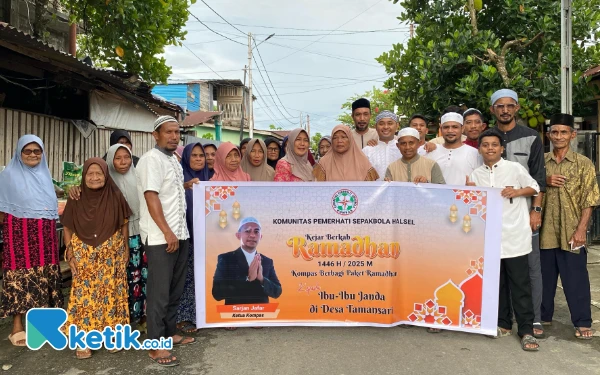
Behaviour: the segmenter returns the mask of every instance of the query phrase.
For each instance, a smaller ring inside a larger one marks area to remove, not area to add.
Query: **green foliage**
[[[269,127],[270,130],[275,130],[277,131],[284,130],[280,127],[278,127],[273,124],[270,124]]]
[[[415,36],[405,45],[395,44],[391,50],[382,54],[378,59],[392,76],[384,85],[391,89],[394,102],[398,104],[400,112],[407,115],[417,112],[436,118],[447,105],[462,105],[488,111],[490,95],[499,88],[508,87],[516,91],[532,107],[539,103],[538,112],[545,117],[560,110],[560,75],[561,71],[560,28],[560,2],[553,0],[508,0],[484,1],[482,11],[469,13],[466,0],[392,0],[401,5],[404,11],[399,18],[402,22],[416,23]],[[581,78],[582,72],[593,66],[600,64],[600,45],[593,45],[592,40],[600,37],[600,0],[573,0],[573,93],[574,113],[581,115],[582,103],[590,98],[591,92],[588,80]]]
[[[352,103],[359,98],[365,98],[369,100],[371,104],[371,121],[370,126],[374,128],[376,116],[382,111],[385,110],[394,111],[395,102],[394,101],[395,96],[393,94],[390,90],[381,89],[373,87],[372,91],[368,91],[361,95],[355,95],[342,105],[342,109],[349,111],[338,116],[337,120],[341,123],[349,126],[353,128],[355,126],[351,116],[352,108]]]
[[[165,58],[161,56],[168,45],[180,45],[186,34],[183,28],[188,18],[188,6],[196,2],[193,0],[60,0],[69,11],[71,21],[83,25],[84,33],[78,39],[78,53],[81,57],[88,55],[100,65],[137,74],[146,81],[152,83],[166,83],[172,69],[166,64]]]
[[[214,140],[214,135],[212,133],[208,132],[201,135],[202,140],[203,139],[207,139]]]
[[[319,142],[323,136],[322,137],[321,133],[317,132],[316,134],[311,137],[311,143],[310,147],[311,151],[315,157],[318,157],[318,152]]]

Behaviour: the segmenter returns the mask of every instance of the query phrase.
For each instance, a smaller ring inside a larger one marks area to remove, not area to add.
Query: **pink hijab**
[[[228,154],[233,150],[237,150],[239,155],[239,149],[235,145],[230,142],[225,142],[221,143],[216,152],[214,167],[214,174],[210,181],[251,181],[250,176],[241,169],[241,166],[238,167],[236,171],[232,172],[225,166],[225,160]]]

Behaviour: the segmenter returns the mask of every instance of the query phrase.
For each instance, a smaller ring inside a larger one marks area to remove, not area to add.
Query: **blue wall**
[[[198,100],[198,105],[195,110],[188,106],[188,88],[187,84],[169,84],[167,85],[157,85],[152,89],[152,93],[160,96],[168,101],[172,102],[180,106],[185,110],[189,108],[190,110],[195,111],[199,109],[199,87],[197,96]]]
[[[201,110],[200,109],[200,85],[198,84],[189,84],[187,87],[187,109],[192,112]]]

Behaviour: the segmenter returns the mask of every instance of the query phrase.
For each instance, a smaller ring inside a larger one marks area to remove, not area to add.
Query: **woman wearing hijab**
[[[272,137],[267,137],[264,142],[267,148],[267,161],[268,165],[275,169],[278,161],[282,158],[281,151],[281,147],[278,140]]]
[[[331,148],[332,144],[331,137],[327,135],[321,138],[318,144],[318,151],[319,159],[323,157],[327,154]]]
[[[264,142],[259,139],[253,139],[248,142],[246,152],[242,157],[241,166],[242,170],[248,174],[252,181],[273,181],[275,173],[274,169],[267,164],[267,148]]]
[[[58,205],[51,176],[44,151],[44,144],[36,135],[25,135],[19,139],[14,157],[0,174],[0,220],[3,224],[3,287],[0,297],[0,318],[13,316],[13,325],[11,333],[8,337],[11,343],[16,346],[26,346],[25,331],[22,321],[23,316],[31,308],[53,307],[60,308],[64,305],[61,290],[61,274],[59,264],[58,243],[56,233],[56,224],[58,217]]]
[[[332,148],[319,162],[314,168],[313,173],[317,181],[376,181],[379,177],[376,171],[372,166],[367,157],[353,140],[350,128],[345,125],[337,125],[332,132]]]
[[[117,186],[125,198],[130,208],[132,213],[128,220],[128,232],[129,260],[127,272],[127,278],[129,289],[129,306],[130,324],[138,323],[140,332],[146,331],[145,325],[146,313],[146,285],[148,273],[148,268],[146,255],[142,243],[139,226],[140,212],[140,207],[139,196],[137,190],[137,179],[135,169],[132,163],[132,153],[127,147],[121,144],[117,144],[110,147],[107,154],[108,173]]]
[[[68,199],[61,221],[64,226],[64,241],[66,245],[65,260],[69,263],[73,277],[68,309],[68,319],[66,325],[74,324],[81,330],[88,332],[94,330],[103,331],[106,326],[114,327],[119,324],[124,325],[129,323],[128,301],[127,270],[129,254],[128,240],[128,218],[132,216],[132,212],[125,198],[109,174],[106,162],[99,158],[90,158],[84,164],[82,177],[81,196],[79,200]],[[87,348],[76,352],[78,360],[91,357],[91,350]]]
[[[186,220],[190,236],[190,240],[188,262],[188,266],[183,294],[181,296],[177,314],[177,328],[186,334],[197,332],[196,321],[195,284],[194,276],[193,227],[193,190],[191,188],[185,190],[186,208]],[[181,163],[184,177],[184,182],[188,183],[192,182],[191,186],[196,182],[209,180],[209,169],[206,162],[205,151],[203,147],[200,143],[186,145],[183,151]]]
[[[313,169],[308,159],[309,150],[310,144],[307,132],[300,127],[291,131],[288,137],[289,140],[286,144],[286,154],[277,164],[274,181],[279,182],[291,182],[314,181],[312,173]]]
[[[253,138],[245,138],[240,142],[240,146],[239,149],[242,156],[242,158],[245,154],[248,144],[252,139]]]
[[[209,180],[214,174],[214,163],[215,161],[217,148],[215,144],[209,143],[207,143],[203,145],[203,146],[205,154],[206,163],[209,171]]]
[[[183,151],[184,150],[184,146],[180,145],[178,145],[174,153],[177,158],[178,162],[180,162],[181,163]]]
[[[216,154],[214,166],[214,174],[210,181],[251,181],[250,176],[242,170],[240,166],[241,156],[239,149],[235,145],[230,142],[223,142],[218,148]]]
[[[116,130],[111,133],[110,138],[110,147],[117,144],[122,144],[128,147],[132,152],[133,148],[132,141],[129,132],[122,130]],[[139,157],[132,154],[132,158],[134,167],[136,167],[139,161]],[[106,153],[103,158],[105,160],[108,158]]]

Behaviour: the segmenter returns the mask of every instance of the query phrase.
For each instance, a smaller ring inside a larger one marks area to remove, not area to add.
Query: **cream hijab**
[[[350,128],[342,124],[335,126],[331,133],[332,143],[332,147],[328,153],[320,159],[319,163],[325,172],[326,176],[326,181],[365,181],[369,171],[372,167],[371,163],[353,139]],[[350,148],[345,153],[341,154],[335,151],[334,143],[333,139],[336,132],[343,131],[348,138],[350,143]]]
[[[259,139],[252,139],[247,143],[247,147],[244,155],[241,161],[241,167],[243,171],[250,175],[252,181],[273,181],[275,173],[274,169],[267,164],[267,149],[265,144],[263,140]],[[262,163],[256,168],[250,161],[251,155],[250,155],[253,148],[256,143],[260,143],[259,144],[263,151],[264,155]]]

